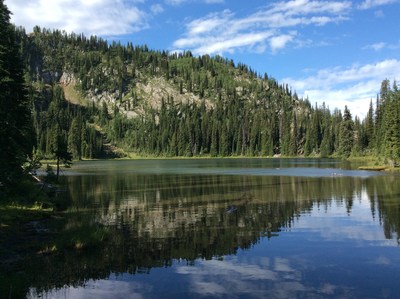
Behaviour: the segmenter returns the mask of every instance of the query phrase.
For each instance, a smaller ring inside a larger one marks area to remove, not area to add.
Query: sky
[[[135,45],[147,44],[150,49],[174,52],[189,50],[195,55],[219,55],[247,65],[261,75],[267,74],[277,79],[279,83],[287,84],[300,96],[320,105],[324,103],[332,110],[336,108],[343,110],[346,104],[352,113],[362,118],[366,115],[371,98],[374,102],[383,79],[400,81],[400,0],[361,0],[357,1],[341,0],[334,1],[304,0],[276,1],[244,0],[56,0],[4,0],[12,13],[11,22],[31,32],[35,25],[42,27],[100,36],[111,41],[131,42]]]

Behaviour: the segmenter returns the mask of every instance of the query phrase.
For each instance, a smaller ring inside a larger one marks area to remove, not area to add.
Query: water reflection
[[[179,297],[275,298],[302,297],[390,297],[400,291],[397,282],[400,275],[399,229],[400,225],[400,187],[397,176],[298,176],[194,175],[191,170],[183,173],[145,174],[146,163],[144,161],[137,172],[102,170],[103,175],[88,175],[89,170],[81,169],[87,174],[67,176],[70,202],[62,220],[58,220],[55,230],[63,234],[54,234],[48,245],[56,244],[59,249],[55,254],[41,255],[25,261],[22,267],[25,279],[24,283],[15,276],[8,279],[20,280],[22,293],[32,298],[42,295],[50,297],[92,298]],[[60,235],[74,237],[74,248],[63,245]],[[324,171],[333,165],[323,163]]]
[[[395,208],[399,204],[400,186],[397,182],[398,177],[384,176],[364,178],[354,177],[315,178],[305,177],[254,177],[240,176],[138,175],[127,175],[101,176],[74,176],[68,177],[72,202],[71,210],[82,211],[86,209],[97,222],[107,225],[116,225],[127,228],[132,227],[139,236],[146,233],[155,234],[162,238],[172,233],[177,228],[190,228],[197,225],[211,229],[229,227],[231,223],[238,229],[249,226],[261,232],[277,231],[282,227],[290,227],[294,219],[304,213],[309,212],[314,205],[328,212],[333,203],[345,206],[348,214],[352,212],[354,201],[367,200],[366,204],[371,209],[371,214],[367,214],[363,211],[364,216],[376,218],[382,223],[386,238],[396,238],[400,223],[399,211]]]

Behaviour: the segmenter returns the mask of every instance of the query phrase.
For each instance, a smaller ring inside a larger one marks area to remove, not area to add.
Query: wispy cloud
[[[246,50],[255,51],[269,47],[273,53],[286,47],[289,43],[294,42],[297,35],[297,29],[306,26],[321,26],[331,23],[341,22],[347,19],[347,15],[351,9],[352,5],[350,1],[325,1],[293,0],[284,2],[276,2],[254,13],[244,17],[237,17],[236,14],[228,10],[210,14],[202,18],[196,19],[191,21],[186,24],[186,31],[182,37],[173,43],[173,47],[179,49],[187,49],[191,50],[196,54],[221,54],[225,52],[231,52],[245,48]]]
[[[275,52],[280,49],[285,47],[287,43],[293,40],[295,34],[282,34],[284,35],[273,36],[269,41],[272,52]]]
[[[217,4],[226,2],[223,0],[165,0],[165,3],[171,5],[176,5],[174,6],[180,5],[184,3],[195,2],[201,2],[207,4]]]
[[[187,276],[187,282],[191,292],[200,297],[231,297],[235,298],[240,297],[265,298],[294,298],[300,293],[307,292],[312,297],[328,296],[340,292],[346,292],[346,287],[338,285],[326,284],[322,284],[315,287],[308,286],[304,283],[301,269],[311,266],[303,261],[278,257],[273,257],[269,258],[263,257],[259,259],[254,263],[250,260],[242,260],[235,257],[229,257],[222,261],[211,260],[209,261],[196,261],[196,267],[181,266],[175,269],[178,274]]]
[[[387,50],[396,50],[400,49],[400,41],[396,43],[393,43],[379,42],[364,46],[362,49],[365,50],[372,50],[376,51]]]
[[[162,13],[164,10],[164,9],[161,4],[152,4],[150,8],[152,12],[154,15]]]
[[[324,102],[332,109],[336,108],[343,109],[346,104],[349,107],[353,114],[361,116],[365,115],[368,109],[370,100],[375,98],[379,90],[382,80],[386,78],[393,80],[399,77],[400,61],[396,59],[387,59],[374,64],[356,65],[347,68],[337,67],[330,69],[323,69],[318,71],[313,75],[301,79],[285,78],[281,80],[289,84],[300,96],[309,98],[311,102],[317,102],[321,105]]]
[[[321,1],[299,0],[293,0],[291,1],[286,1],[278,2],[274,4],[269,12],[272,13],[282,12],[286,15],[298,15],[305,14],[305,15],[314,13],[319,14],[323,13],[338,14],[342,13],[351,7],[351,1]]]
[[[386,47],[388,45],[384,42],[378,42],[380,43],[376,43],[363,47],[363,49],[367,49],[365,50],[371,49],[375,51],[379,51]]]
[[[379,18],[383,18],[385,15],[383,11],[382,10],[378,10],[374,12],[375,17]]]
[[[28,1],[24,0],[6,0],[6,4],[13,13],[11,21],[17,25],[24,26],[29,32],[36,25],[47,28],[55,28],[77,33],[84,33],[88,35],[92,34],[106,36],[127,34],[132,33],[148,28],[147,13],[138,8],[138,4],[144,1],[139,0],[134,1],[120,0],[67,0],[57,1],[35,0]]]
[[[137,299],[145,298],[145,294],[150,292],[152,290],[152,286],[148,283],[143,283],[132,281],[126,281],[115,279],[112,276],[107,279],[94,280],[90,279],[86,281],[84,286],[65,286],[62,288],[56,289],[43,293],[38,293],[33,287],[28,296],[28,298],[48,297],[53,298],[72,298],[76,299],[93,298],[139,298]]]
[[[165,0],[165,3],[171,5],[179,5],[183,3],[189,1],[187,0]]]
[[[372,8],[380,6],[395,3],[400,1],[396,0],[365,0],[360,4],[359,3],[358,8],[363,10]]]

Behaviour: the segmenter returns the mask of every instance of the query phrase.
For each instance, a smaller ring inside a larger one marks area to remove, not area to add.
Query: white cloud
[[[266,32],[242,34],[234,38],[228,40],[224,40],[216,41],[213,43],[198,47],[195,53],[212,53],[233,52],[235,48],[246,47],[251,47],[258,43],[263,41],[268,37],[272,35],[270,32],[266,31]]]
[[[151,5],[150,9],[154,15],[162,13],[164,11],[164,7],[163,9],[162,5],[158,4],[155,4]]]
[[[32,287],[27,294],[27,298],[69,298],[79,299],[92,298],[132,298],[139,299],[146,298],[145,294],[151,292],[153,287],[149,284],[132,281],[123,281],[111,277],[108,279],[95,280],[91,279],[85,282],[84,286],[65,286],[62,288],[55,289],[44,292],[40,292]]]
[[[379,18],[383,18],[385,15],[383,11],[382,10],[378,10],[374,12],[375,17]]]
[[[272,13],[283,12],[287,15],[296,15],[317,13],[321,13],[338,14],[342,13],[351,8],[352,5],[350,1],[321,1],[299,0],[293,0],[291,1],[274,3],[270,12]]]
[[[391,44],[383,42],[380,42],[368,45],[363,47],[362,49],[367,50],[381,51],[382,50],[396,50],[400,49],[400,41],[396,43],[391,43]]]
[[[165,3],[171,5],[179,5],[183,3],[189,1],[187,0],[165,0]]]
[[[297,35],[293,30],[303,26],[321,26],[331,23],[335,23],[347,20],[347,15],[352,7],[351,2],[347,1],[322,1],[300,0],[294,0],[285,2],[276,2],[254,13],[244,17],[238,17],[228,9],[217,13],[212,13],[204,17],[190,21],[186,25],[186,31],[183,36],[173,43],[173,48],[191,50],[196,54],[221,54],[225,52],[233,52],[236,50],[246,50],[256,52],[265,51],[268,45],[272,53],[273,53],[286,47],[288,43],[293,41]],[[171,1],[186,1],[184,0],[168,0]]]
[[[206,4],[218,4],[226,2],[223,0],[165,0],[165,3],[171,5],[176,5],[174,6],[180,5],[184,3],[192,2],[196,1],[197,2],[202,2]]]
[[[371,99],[375,99],[380,87],[382,80],[386,78],[393,80],[398,79],[400,67],[400,61],[395,59],[387,59],[374,64],[358,65],[354,65],[347,68],[337,67],[330,69],[325,69],[317,71],[314,75],[301,79],[284,78],[282,81],[289,84],[299,95],[305,98],[308,97],[311,103],[317,102],[321,105],[324,101],[331,109],[337,108],[342,110],[346,104],[353,114],[361,117],[365,116],[369,107],[369,103]]]
[[[285,47],[287,43],[293,40],[294,36],[292,35],[286,34],[282,34],[284,35],[275,36],[273,37],[269,40],[271,49],[274,53],[275,52],[280,49]]]
[[[359,6],[358,4],[358,8],[364,10],[376,7],[378,6],[390,4],[398,2],[398,0],[364,0]]]
[[[13,13],[11,21],[17,25],[25,27],[29,32],[36,25],[46,28],[54,28],[63,30],[70,32],[100,35],[105,36],[126,34],[136,32],[148,27],[146,13],[140,10],[136,5],[142,1],[138,0],[134,1],[120,0],[33,0],[29,1],[23,0],[6,0],[6,4]]]
[[[208,261],[196,260],[196,267],[182,266],[176,268],[176,272],[181,275],[186,275],[188,287],[194,295],[201,297],[230,297],[237,298],[241,297],[262,298],[294,298],[299,294],[305,294],[305,291],[311,297],[320,297],[324,295],[331,295],[338,292],[346,292],[346,287],[342,286],[323,283],[311,287],[305,284],[303,279],[302,270],[310,266],[307,263],[296,258],[283,258],[278,256],[261,258],[257,257],[254,261],[245,257],[239,258],[235,256],[221,261],[212,260]]]
[[[375,51],[379,51],[386,47],[388,45],[384,42],[378,42],[380,43],[376,43],[369,45],[366,46],[362,49],[371,49]]]
[[[206,18],[194,20],[187,25],[188,35],[192,36],[194,35],[206,33],[214,31],[223,31],[222,30],[234,15],[228,10],[226,10],[221,13],[217,14],[218,13],[208,15]]]

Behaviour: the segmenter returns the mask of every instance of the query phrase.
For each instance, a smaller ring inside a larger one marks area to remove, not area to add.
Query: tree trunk
[[[57,157],[57,170],[56,174],[57,180],[58,182],[59,177],[60,167],[59,163],[60,165],[60,159],[61,158]]]

